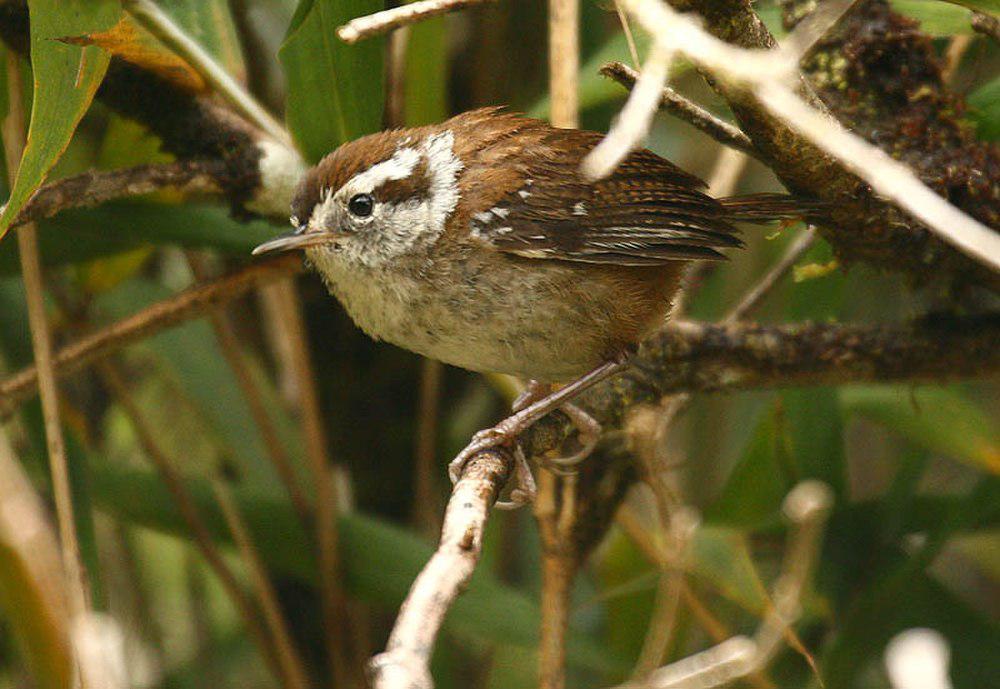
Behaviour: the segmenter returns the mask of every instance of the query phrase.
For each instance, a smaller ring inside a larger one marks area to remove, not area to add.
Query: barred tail
[[[725,207],[728,219],[736,221],[758,222],[762,223],[778,220],[800,218],[815,219],[824,215],[825,204],[820,201],[812,200],[785,194],[770,193],[755,194],[723,198],[718,201]]]

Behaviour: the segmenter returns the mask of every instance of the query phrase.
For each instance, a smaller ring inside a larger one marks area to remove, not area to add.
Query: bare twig
[[[699,517],[693,509],[683,507],[671,513],[666,529],[670,554],[669,560],[657,563],[665,570],[661,573],[648,629],[640,655],[632,674],[634,680],[642,680],[663,663],[665,653],[674,635],[676,629],[681,591],[685,587],[684,570],[691,540],[699,524]]]
[[[832,498],[829,488],[819,482],[804,482],[792,490],[786,498],[784,512],[794,526],[781,575],[775,585],[774,595],[775,607],[766,615],[753,639],[741,636],[734,637],[709,649],[661,668],[641,682],[632,682],[622,687],[657,689],[671,689],[695,686],[707,689],[725,684],[763,668],[773,657],[780,646],[785,630],[798,616],[803,593],[810,579]]]
[[[98,205],[115,199],[147,194],[169,187],[176,188],[188,193],[218,193],[220,189],[216,177],[224,173],[220,162],[197,160],[145,165],[109,171],[91,171],[44,185],[35,193],[14,222],[13,228],[25,223],[49,218],[67,209]]]
[[[350,45],[366,38],[386,33],[402,26],[418,22],[432,17],[496,0],[422,0],[354,19],[336,30],[339,38]]]
[[[438,432],[438,419],[440,411],[442,372],[442,364],[432,359],[425,359],[421,362],[417,425],[415,437],[414,492],[412,513],[414,520],[422,530],[431,533],[439,530],[438,518],[440,502],[435,487],[438,466],[435,461]]]
[[[301,304],[294,281],[288,278],[273,287],[282,306],[283,323],[292,344],[290,352],[292,372],[296,380],[308,461],[315,491],[315,528],[317,539],[319,566],[319,584],[323,613],[325,639],[335,686],[348,686],[352,666],[346,644],[350,636],[350,620],[346,597],[342,585],[338,555],[339,534],[337,524],[340,508],[332,467],[328,454],[328,446]]]
[[[619,0],[614,0],[615,11],[625,36],[630,56],[632,60],[634,69],[638,69],[640,65],[640,60],[637,48],[628,18],[622,9]]]
[[[812,246],[816,238],[816,233],[814,227],[807,227],[788,247],[785,252],[773,266],[758,281],[743,297],[739,303],[730,309],[721,322],[726,323],[732,323],[744,318],[758,306],[775,287],[781,279],[792,267]]]
[[[549,75],[551,110],[550,118],[553,126],[569,128],[578,126],[579,108],[578,85],[579,59],[579,0],[549,0]]]
[[[534,507],[534,515],[538,526],[541,544],[541,616],[538,655],[539,689],[561,689],[565,685],[566,639],[568,629],[571,591],[578,565],[578,555],[572,534],[577,517],[577,477],[573,475],[560,476],[543,466],[538,473],[538,489]],[[579,0],[549,0],[548,44],[549,64],[550,118],[553,126],[571,128],[579,125]]]
[[[512,459],[505,451],[487,450],[475,456],[466,466],[460,480],[456,483],[446,510],[439,546],[412,586],[397,618],[385,652],[373,658],[369,666],[373,689],[395,689],[399,687],[426,689],[433,687],[429,664],[435,641],[446,613],[471,576],[479,559],[485,527],[491,508],[512,469]]]
[[[289,495],[292,504],[305,528],[311,523],[311,510],[299,484],[291,458],[279,436],[262,396],[230,320],[223,306],[209,311],[208,315],[222,353],[234,375],[265,446],[270,460]],[[200,257],[189,251],[188,260],[197,279],[203,281],[208,280],[208,271]]]
[[[54,354],[53,361],[58,375],[63,376],[76,372],[100,358],[162,330],[203,315],[215,306],[242,296],[255,287],[287,276],[301,270],[301,258],[294,256],[283,256],[273,260],[259,261],[209,282],[195,286],[144,309],[64,347]],[[38,372],[32,365],[0,383],[0,417],[10,413],[17,404],[35,394],[38,384]]]
[[[938,631],[927,628],[916,628],[902,631],[891,639],[885,650],[885,665],[892,689],[952,689],[953,685],[949,676],[949,667],[951,656],[951,650],[945,637]]]
[[[34,357],[36,363],[46,442],[57,518],[63,568],[65,572],[70,625],[72,629],[86,617],[90,609],[89,588],[76,531],[73,498],[60,415],[58,393],[50,332],[45,310],[42,272],[35,224],[29,223],[22,226],[17,234]],[[3,128],[3,142],[9,181],[12,186],[24,152],[25,126],[20,69],[15,57],[9,54],[6,65],[8,81],[9,114]],[[80,681],[85,687],[88,673],[80,672]],[[79,649],[75,649],[79,663]]]
[[[854,4],[858,0],[827,0],[817,5],[816,9],[797,25],[793,31],[785,38],[782,47],[793,59],[800,60],[806,55],[816,42],[830,31],[833,27]]]
[[[124,0],[125,7],[135,20],[196,70],[212,88],[229,101],[235,110],[278,142],[291,148],[291,139],[282,125],[276,120],[208,53],[151,0]]]
[[[727,95],[746,119],[764,113],[807,144],[823,151],[841,166],[835,173],[841,178],[845,169],[869,183],[873,189],[929,228],[942,239],[994,271],[1000,267],[1000,235],[950,204],[925,186],[907,166],[891,158],[884,152],[847,131],[836,121],[815,108],[793,92],[791,85],[798,84],[797,55],[788,50],[754,50],[740,49],[705,32],[697,19],[677,12],[660,0],[623,0],[623,4],[653,35],[663,50],[676,50],[723,83]],[[629,107],[644,101],[644,96],[634,91],[623,111],[624,115],[608,135],[615,138],[615,129],[639,128],[648,114],[646,107]],[[584,169],[591,174],[607,173],[608,169],[596,164],[598,147],[584,163]],[[767,128],[772,131],[754,133],[773,150],[778,127],[769,121]],[[815,178],[818,167],[800,171]],[[746,98],[747,93],[755,94],[755,105]]]
[[[281,667],[286,689],[306,689],[310,684],[304,664],[290,633],[287,622],[278,602],[277,595],[264,563],[246,525],[230,488],[222,478],[215,478],[211,483],[213,493],[243,561],[247,567],[267,626],[274,642],[276,654]]]
[[[1000,315],[927,318],[900,324],[866,325],[838,324],[790,324],[774,326],[745,323],[717,325],[686,321],[672,323],[642,346],[636,365],[641,374],[623,374],[614,390],[603,388],[588,397],[599,400],[609,420],[619,419],[629,406],[658,399],[664,394],[685,391],[714,391],[871,382],[940,382],[1000,374],[1000,350],[994,346],[1000,334]],[[75,372],[92,362],[161,329],[177,324],[195,311],[185,293],[151,308],[167,310],[171,320],[151,318],[147,309],[60,350],[54,358],[59,376]],[[0,385],[0,399],[11,407],[34,394],[38,386],[33,367],[22,370]],[[218,303],[234,292],[213,290],[214,303]],[[283,269],[272,263],[269,271],[294,269],[294,262],[285,262]],[[539,432],[538,437],[554,443],[562,441]],[[180,316],[172,310],[179,306]]]
[[[659,108],[689,123],[719,142],[755,157],[760,155],[747,135],[737,127],[717,117],[705,109],[680,94],[671,87],[667,86],[662,89]],[[618,82],[631,90],[640,76],[638,71],[620,62],[615,61],[606,64],[600,69],[600,73]]]

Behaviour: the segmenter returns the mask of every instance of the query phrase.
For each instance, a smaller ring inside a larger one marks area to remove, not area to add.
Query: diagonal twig
[[[59,376],[75,373],[91,363],[117,350],[140,341],[157,332],[205,314],[213,307],[244,295],[255,287],[285,277],[301,270],[301,258],[294,256],[285,256],[270,260],[257,262],[209,282],[195,286],[157,303],[59,349],[53,356],[53,363]],[[0,383],[0,418],[11,413],[17,404],[35,394],[38,386],[38,370],[31,365]]]
[[[421,0],[351,20],[337,29],[337,34],[340,39],[349,44],[394,30],[403,26],[468,7],[495,1],[496,0]]]
[[[687,122],[721,143],[756,157],[761,155],[748,136],[737,127],[717,117],[707,110],[683,96],[667,85],[662,90],[659,108]],[[618,82],[628,89],[632,89],[640,75],[636,69],[617,61],[612,61],[601,67],[600,73]]]

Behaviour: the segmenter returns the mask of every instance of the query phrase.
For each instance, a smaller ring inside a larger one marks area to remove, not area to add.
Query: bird
[[[343,144],[305,173],[291,202],[291,232],[261,244],[252,253],[300,250],[353,320],[368,336],[470,371],[505,373],[532,381],[507,418],[477,434],[448,467],[453,482],[474,454],[494,446],[513,446],[516,451],[514,506],[532,500],[535,483],[516,439],[530,425],[560,407],[579,429],[581,451],[565,461],[572,464],[589,454],[600,435],[600,425],[571,402],[587,388],[626,369],[639,343],[664,325],[688,262],[724,259],[722,251],[743,246],[733,223],[799,216],[809,205],[794,196],[769,194],[717,199],[707,194],[705,182],[647,149],[633,150],[605,179],[591,180],[581,172],[581,163],[603,138],[601,133],[553,126],[496,106],[464,112],[438,124],[376,133]]]

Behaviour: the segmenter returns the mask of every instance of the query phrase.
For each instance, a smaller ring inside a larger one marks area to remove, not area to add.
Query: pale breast
[[[324,251],[309,255],[330,288],[355,322],[368,335],[449,364],[476,371],[490,371],[547,381],[566,381],[592,369],[624,345],[613,336],[622,329],[615,320],[621,309],[615,307],[616,294],[600,283],[582,283],[580,271],[551,263],[528,267],[515,261],[490,262],[489,267],[474,257],[448,261],[445,269],[430,263],[397,265],[391,270],[363,270],[339,261],[335,254]]]

